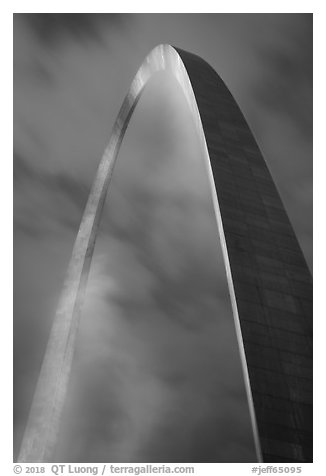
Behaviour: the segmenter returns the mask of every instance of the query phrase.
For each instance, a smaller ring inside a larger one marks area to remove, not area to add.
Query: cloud
[[[38,239],[46,234],[53,233],[54,228],[63,227],[68,227],[75,232],[79,225],[89,192],[88,187],[79,180],[64,173],[50,173],[40,169],[34,168],[27,160],[22,158],[19,154],[14,153],[13,166],[13,173],[15,190],[14,207],[14,228],[16,233],[19,231]],[[57,207],[60,202],[62,204],[62,208]]]
[[[261,64],[261,80],[257,81],[253,89],[256,99],[263,108],[267,108],[272,113],[279,113],[287,116],[298,130],[299,134],[308,140],[312,140],[312,14],[299,16],[295,25],[289,25],[287,32],[282,32],[285,41],[276,46],[266,45],[260,48]]]
[[[48,47],[52,47],[63,43],[72,38],[81,41],[85,39],[99,40],[101,36],[99,32],[101,27],[117,29],[125,28],[130,19],[130,15],[126,14],[113,13],[109,14],[77,13],[33,13],[29,14],[15,14],[15,22],[27,22],[30,28],[37,34],[39,41],[45,42]]]

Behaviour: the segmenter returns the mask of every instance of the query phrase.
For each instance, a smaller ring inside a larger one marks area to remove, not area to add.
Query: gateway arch
[[[288,217],[267,166],[244,117],[227,87],[215,71],[200,57],[169,45],[159,45],[151,51],[136,74],[116,120],[109,143],[100,162],[79,229],[40,373],[18,458],[18,462],[50,462],[54,451],[62,410],[67,390],[75,343],[77,328],[101,214],[117,155],[131,116],[145,85],[156,72],[164,70],[170,73],[180,84],[194,119],[205,158],[217,223],[216,237],[221,243],[244,377],[257,457],[259,462],[312,462],[312,278]]]

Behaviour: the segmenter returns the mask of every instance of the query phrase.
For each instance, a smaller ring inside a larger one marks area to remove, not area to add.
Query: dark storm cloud
[[[67,175],[63,174],[58,174],[55,176],[50,178],[46,178],[53,188],[57,189],[58,193],[64,194],[70,200],[71,200],[79,211],[83,210],[85,206],[89,191],[87,187],[78,180]]]
[[[255,98],[260,102],[262,106],[271,110],[271,112],[283,114],[289,117],[298,129],[299,134],[308,140],[312,140],[312,19],[312,15],[302,15],[294,26],[289,25],[288,31],[279,33],[288,41],[286,47],[280,43],[277,47],[269,45],[258,50],[262,67],[262,77],[256,83],[253,89]]]
[[[32,169],[23,158],[19,154],[14,151],[13,160],[13,179],[15,183],[20,182],[27,180],[34,180],[38,179],[39,175],[36,170]]]
[[[102,26],[108,28],[125,28],[128,24],[130,18],[128,14],[110,13],[105,14],[83,13],[32,13],[28,14],[16,14],[16,19],[28,22],[30,26],[36,33],[41,41],[46,43],[50,47],[55,45],[65,43],[69,37],[73,37],[78,41],[83,41],[85,38],[100,41],[102,36],[99,30]]]
[[[57,219],[59,225],[69,226],[72,230],[76,230],[89,193],[88,187],[78,180],[66,174],[62,173],[52,174],[33,167],[27,160],[23,159],[19,153],[14,152],[13,163],[13,175],[15,190],[16,191],[14,203],[15,211],[14,224],[16,229],[18,228],[32,235],[39,236],[41,233],[50,232],[46,225],[47,221],[42,219],[42,215],[36,214],[36,210],[32,208],[27,211],[25,206],[22,213],[19,212],[20,197],[24,194],[28,193],[28,190],[38,191],[39,196],[46,192],[48,201],[50,207],[54,208],[59,199],[62,203],[66,203],[66,207],[71,212],[70,204],[74,205],[75,211],[69,215],[61,212]],[[48,212],[48,208],[44,210],[44,214]]]

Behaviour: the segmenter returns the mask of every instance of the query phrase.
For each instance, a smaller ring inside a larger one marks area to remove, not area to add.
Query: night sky
[[[244,462],[256,460],[237,345],[208,183],[194,124],[178,85],[164,73],[160,73],[148,84],[131,120],[120,153],[106,203],[91,270],[56,460],[79,462],[103,461],[128,462]],[[15,14],[14,19],[14,454],[17,454],[60,291],[88,193],[119,108],[135,74],[148,52],[160,43],[168,43],[201,56],[220,74],[239,104],[248,121],[272,173],[310,268],[312,268],[312,14],[157,14],[67,15]]]

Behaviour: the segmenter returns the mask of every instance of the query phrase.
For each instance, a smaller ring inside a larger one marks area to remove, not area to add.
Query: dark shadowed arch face
[[[61,461],[156,461],[219,462],[256,461],[249,414],[225,273],[204,159],[189,108],[176,81],[167,73],[158,73],[149,83],[137,107],[122,145],[104,213],[93,260],[68,399],[57,457]]]

